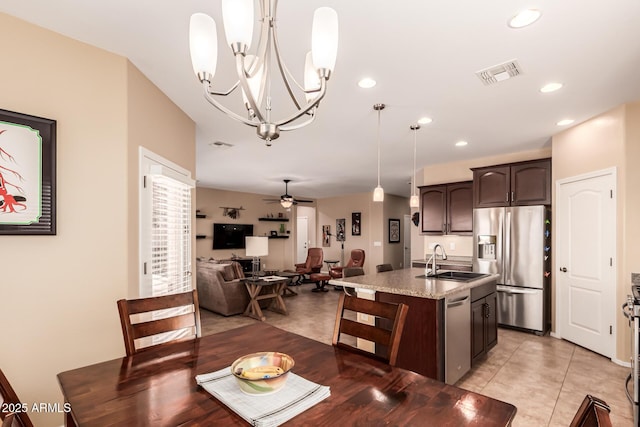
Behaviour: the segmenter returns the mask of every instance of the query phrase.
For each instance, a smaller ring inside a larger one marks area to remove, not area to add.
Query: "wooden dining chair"
[[[332,344],[339,348],[343,348],[385,361],[391,366],[395,366],[401,337],[408,310],[408,306],[402,303],[398,304],[369,300],[347,295],[343,293],[340,297],[337,311]],[[363,339],[374,342],[377,346],[375,354],[360,349],[342,341],[342,335]],[[352,320],[344,316],[346,311],[366,314],[375,317],[375,324],[371,325]],[[390,330],[379,325],[385,322],[392,325]]]
[[[381,265],[376,265],[376,271],[377,273],[389,271],[393,271],[393,266],[390,264],[379,264]]]
[[[611,427],[612,425],[609,414],[610,412],[610,407],[602,400],[587,394],[583,401],[569,427]]]
[[[0,419],[2,422],[1,427],[33,427],[33,424],[25,411],[11,411],[12,407],[18,408],[22,408],[23,402],[18,397],[16,393],[1,369],[0,370],[0,405],[2,409],[0,412]],[[6,407],[10,411],[5,411]]]
[[[140,351],[170,342],[194,339],[201,336],[200,313],[197,292],[194,288],[193,291],[156,297],[144,298],[130,300],[122,299],[117,302],[127,357]],[[153,335],[174,332],[158,343],[153,343]],[[136,340],[145,339],[137,344]],[[167,310],[160,313],[159,310]],[[180,310],[183,306],[186,309]]]

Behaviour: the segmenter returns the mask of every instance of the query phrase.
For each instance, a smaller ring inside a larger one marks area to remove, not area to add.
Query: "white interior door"
[[[309,233],[309,229],[308,225],[309,219],[305,216],[298,216],[296,226],[297,250],[296,263],[302,263],[306,261],[308,247],[310,242],[308,237]]]
[[[403,268],[411,268],[411,257],[412,259],[411,250],[411,245],[412,247],[411,238],[411,215],[404,215],[403,228],[403,243],[404,247],[403,258]]]
[[[616,309],[615,302],[616,279],[615,258],[616,237],[615,168],[604,171],[558,181],[557,186],[556,264],[556,281],[558,301],[556,308],[560,337],[611,358],[615,352],[614,326]]]

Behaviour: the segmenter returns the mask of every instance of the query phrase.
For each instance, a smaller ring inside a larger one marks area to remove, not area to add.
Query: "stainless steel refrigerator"
[[[497,319],[499,324],[532,331],[542,335],[550,329],[551,225],[549,208],[544,206],[523,206],[519,207],[506,207],[473,209],[473,246],[474,250],[473,265],[473,272],[499,274],[497,293],[498,300]]]

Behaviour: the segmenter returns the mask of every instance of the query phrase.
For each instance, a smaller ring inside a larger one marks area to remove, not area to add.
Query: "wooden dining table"
[[[134,355],[60,373],[58,378],[65,400],[72,408],[66,417],[66,425],[87,426],[179,426],[248,425],[245,421],[206,391],[196,384],[195,376],[228,367],[239,356],[260,351],[279,351],[290,355],[296,360],[292,372],[313,382],[330,387],[331,396],[288,421],[285,425],[332,426],[430,425],[437,426],[509,426],[516,413],[516,406],[435,380],[407,370],[393,367],[372,358],[326,344],[260,322],[200,338],[150,349]]]

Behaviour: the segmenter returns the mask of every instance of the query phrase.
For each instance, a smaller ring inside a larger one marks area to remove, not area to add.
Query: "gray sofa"
[[[196,280],[199,303],[200,307],[222,315],[227,316],[243,313],[249,302],[249,296],[246,287],[239,279],[244,278],[241,266],[235,262],[223,264],[212,261],[197,260],[197,276]]]

